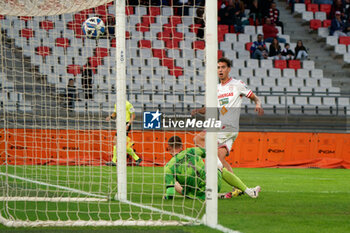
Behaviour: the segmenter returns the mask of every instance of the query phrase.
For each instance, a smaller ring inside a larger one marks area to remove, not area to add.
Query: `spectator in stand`
[[[107,29],[106,31],[106,35],[103,36],[106,37],[110,39],[111,39],[115,37],[115,27],[116,23],[115,18],[113,15],[108,15],[107,18],[106,25]]]
[[[244,27],[243,29],[241,18],[240,16],[240,12],[239,8],[235,8],[235,4],[233,0],[231,0],[227,3],[229,4],[225,7],[220,9],[218,14],[220,18],[220,20],[219,24],[229,25],[229,26],[233,25],[235,27],[235,31],[238,32],[243,32]]]
[[[270,6],[273,1],[274,0],[258,0],[258,4],[260,9],[262,13],[262,18],[269,17],[269,10]]]
[[[329,5],[333,4],[333,0],[314,0],[313,3],[318,4],[329,4]]]
[[[281,52],[281,46],[280,46],[278,41],[275,37],[270,45],[269,50],[269,55],[268,53],[269,59],[278,60],[282,59]]]
[[[262,14],[260,9],[258,5],[258,0],[253,0],[253,1],[250,8],[249,18],[252,18],[254,22],[254,25],[261,25],[262,23]]]
[[[278,30],[271,22],[270,18],[266,18],[265,20],[265,24],[263,26],[263,31],[265,42],[267,42],[271,43],[275,37],[279,42],[280,43],[284,43],[287,41],[283,38],[280,38],[277,36],[278,32]]]
[[[93,98],[92,91],[92,87],[93,79],[92,81],[93,74],[93,70],[89,61],[88,61],[84,67],[83,66],[82,77],[82,87],[84,91],[85,99],[91,99]]]
[[[287,44],[286,42],[285,47],[281,52],[282,58],[284,60],[293,60],[295,54],[294,53],[290,48],[290,44],[288,42]]]
[[[284,29],[283,24],[279,19],[279,15],[280,15],[279,11],[276,7],[276,3],[272,1],[271,6],[269,10],[269,17],[271,21],[272,24],[276,25],[281,27],[282,33],[282,34],[284,33]]]
[[[297,44],[295,48],[295,57],[296,55],[295,59],[299,60],[303,60],[308,58],[308,55],[307,50],[304,46],[301,40],[299,40],[298,39]]]
[[[198,40],[203,40],[204,36],[205,21],[204,20],[204,8],[202,7],[198,7],[200,8],[197,8],[196,12],[197,16],[194,20],[195,24],[197,24],[201,25],[198,29],[197,34],[197,36],[196,34]]]
[[[343,16],[344,18],[344,10],[345,8],[343,3],[342,0],[334,0],[333,4],[332,5],[330,13],[331,19],[335,18],[336,12],[340,12],[342,18]]]
[[[68,84],[66,90],[67,106],[69,109],[73,109],[74,107],[74,103],[77,99],[78,100],[77,90],[74,84],[74,79],[69,79]]]
[[[243,2],[240,0],[234,0],[234,6],[236,10],[236,16],[240,18],[241,19],[243,17],[245,17],[245,9],[244,2]],[[233,0],[229,0],[231,1]]]
[[[264,40],[262,34],[258,34],[257,39],[257,41],[254,41],[250,49],[251,55],[252,58],[255,59],[259,59],[259,60],[263,59],[267,59],[268,57],[268,51]]]
[[[346,33],[342,32],[345,30],[345,26],[343,20],[341,18],[341,13],[342,12],[338,11],[335,13],[335,17],[336,18],[332,19],[331,23],[330,30],[329,34],[332,36],[333,35],[338,37],[341,36],[346,36]]]

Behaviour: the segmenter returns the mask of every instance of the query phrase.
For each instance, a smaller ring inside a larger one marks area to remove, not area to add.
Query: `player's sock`
[[[116,163],[117,161],[117,147],[115,146],[113,146],[113,155],[112,162]]]
[[[127,154],[131,155],[136,162],[137,160],[138,162],[139,158],[132,148],[127,148],[126,150]]]
[[[222,176],[225,181],[232,186],[233,186],[243,191],[245,191],[247,188],[247,186],[242,182],[240,178],[239,178],[234,174],[230,172],[225,168],[223,168],[222,172]]]

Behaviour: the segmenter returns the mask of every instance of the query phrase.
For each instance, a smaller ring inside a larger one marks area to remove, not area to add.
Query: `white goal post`
[[[130,1],[90,0],[26,0],[0,2],[0,77],[1,81],[0,160],[0,224],[14,227],[39,226],[162,226],[192,224],[204,224],[225,232],[233,232],[218,224],[217,155],[216,133],[208,132],[206,136],[206,200],[189,199],[178,195],[172,200],[164,200],[164,166],[172,157],[165,151],[170,136],[181,135],[187,147],[194,146],[191,142],[195,132],[191,130],[156,130],[142,131],[143,126],[142,111],[164,109],[187,111],[204,106],[216,109],[217,64],[218,52],[217,25],[217,1],[206,1],[204,9],[205,33],[203,38],[198,37],[195,19],[201,6],[126,5]],[[135,143],[135,154],[143,159],[140,168],[126,158],[129,139],[126,135],[126,99],[134,105],[136,118],[130,137]],[[82,34],[81,25],[85,18],[97,16],[105,20],[107,35],[97,40],[88,39]],[[111,160],[113,152],[113,138],[116,132],[118,136],[116,143],[117,162],[116,166],[105,166]],[[74,87],[77,94],[71,97],[64,91],[71,80],[75,82]],[[114,110],[116,102],[116,121],[105,120]],[[93,77],[93,84],[83,84],[84,75]],[[114,23],[115,35],[110,31]]]

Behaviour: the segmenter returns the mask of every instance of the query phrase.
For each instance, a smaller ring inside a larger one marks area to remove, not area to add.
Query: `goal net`
[[[217,209],[215,184],[207,200],[176,195],[174,199],[163,200],[166,190],[164,167],[172,157],[167,150],[167,140],[174,135],[181,137],[185,148],[193,147],[194,129],[167,125],[160,120],[161,127],[147,125],[147,115],[158,111],[163,115],[155,120],[165,119],[166,114],[181,118],[190,114],[191,110],[205,106],[205,93],[206,51],[204,30],[205,10],[204,5],[170,5],[170,1],[129,1],[124,5],[107,0],[93,1],[29,1],[1,1],[0,6],[0,75],[1,79],[0,98],[1,103],[0,134],[0,222],[8,226],[92,225],[97,226],[124,225],[166,225],[203,223],[207,203],[212,201],[210,215],[214,217],[214,226]],[[97,40],[88,38],[83,34],[82,25],[88,17],[99,17],[105,24],[106,33]],[[135,116],[128,134],[129,138],[125,137],[125,111],[124,98],[133,105]],[[212,65],[216,66],[217,43],[214,32],[210,39],[214,53],[211,57]],[[117,108],[117,119],[107,119],[115,110],[115,103]],[[114,146],[117,127],[118,132],[118,146]],[[114,149],[118,152],[118,160],[113,159]],[[215,7],[211,15],[215,18],[217,12]],[[216,156],[207,160],[216,163]],[[216,140],[212,150],[216,151]],[[216,164],[211,171],[215,174]]]

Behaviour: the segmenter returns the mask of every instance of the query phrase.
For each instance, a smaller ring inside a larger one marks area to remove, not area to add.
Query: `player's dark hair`
[[[218,59],[218,63],[223,62],[224,64],[225,62],[228,68],[229,66],[229,69],[232,65],[231,60],[229,60],[229,59],[225,57],[220,57],[222,58]]]
[[[182,141],[180,137],[178,136],[172,136],[168,141],[168,145],[172,147],[177,149],[182,147]]]

